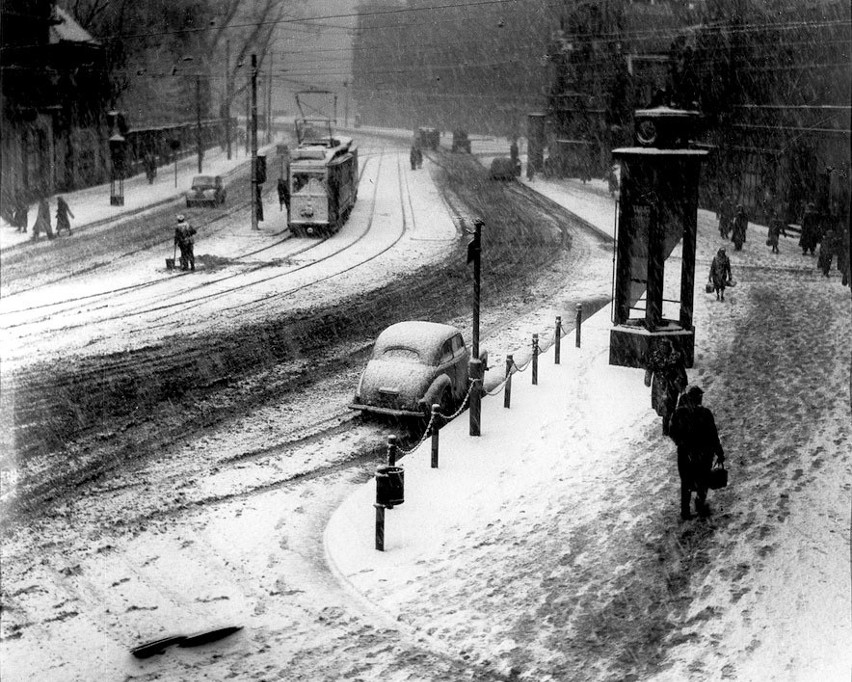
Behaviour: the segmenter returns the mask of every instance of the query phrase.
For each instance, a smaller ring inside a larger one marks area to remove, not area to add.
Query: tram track
[[[455,242],[442,265],[424,266],[405,275],[405,284],[395,280],[375,290],[355,294],[333,304],[294,310],[260,323],[209,333],[202,337],[174,336],[168,342],[110,354],[63,358],[62,363],[38,362],[6,375],[13,402],[4,404],[4,432],[16,440],[5,442],[10,452],[15,451],[28,479],[25,508],[32,510],[64,491],[111,479],[110,473],[155,456],[164,446],[289,395],[300,395],[320,377],[334,375],[353,364],[352,344],[367,349],[379,331],[399,318],[400,311],[415,319],[451,319],[467,310],[463,243]],[[485,217],[499,234],[490,234],[492,262],[487,267],[486,301],[494,288],[527,286],[527,275],[557,255],[534,234],[541,219],[500,227],[499,216]],[[79,442],[73,455],[46,480],[32,479],[52,470],[38,464],[52,451],[69,448],[69,439]],[[397,156],[398,206],[411,208],[411,194]],[[460,214],[469,193],[479,191],[476,180],[468,190],[457,187],[448,197]],[[297,442],[309,442],[323,433],[322,424],[287,436]],[[404,224],[390,241],[397,243],[417,218],[403,211]],[[254,376],[252,390],[225,397],[237,385]],[[486,336],[499,320],[482,326]],[[248,447],[245,457],[261,456]],[[530,239],[526,248],[517,240]],[[281,373],[273,379],[268,376],[270,371]],[[328,419],[342,419],[340,411]]]

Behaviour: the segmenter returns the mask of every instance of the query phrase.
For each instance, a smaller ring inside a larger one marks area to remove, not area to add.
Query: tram
[[[291,153],[288,180],[290,192],[290,210],[289,227],[295,236],[327,236],[339,230],[348,218],[356,202],[359,178],[358,167],[358,151],[351,138],[333,135],[330,119],[308,119],[303,117],[295,122],[298,145]]]

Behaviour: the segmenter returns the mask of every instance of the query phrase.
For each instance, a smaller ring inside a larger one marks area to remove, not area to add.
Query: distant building
[[[104,51],[102,46],[51,0],[5,0],[0,18],[3,26],[0,65],[2,69],[2,105],[0,109],[0,155],[2,159],[0,197],[3,214],[7,215],[17,198],[22,196],[28,201],[57,192],[91,184],[106,178],[108,172],[104,129],[109,90]]]

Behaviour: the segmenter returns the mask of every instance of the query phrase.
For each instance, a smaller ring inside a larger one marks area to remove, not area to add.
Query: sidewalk
[[[125,205],[121,206],[110,206],[110,183],[52,196],[49,201],[52,227],[56,230],[56,196],[64,196],[74,216],[70,224],[74,231],[108,223],[181,198],[191,185],[192,178],[199,174],[197,168],[197,156],[193,154],[178,161],[176,180],[174,164],[159,167],[153,184],[149,184],[143,172],[125,180],[124,186]],[[217,147],[207,150],[204,155],[201,174],[229,176],[249,161],[250,156],[246,154],[244,149],[235,145],[232,149],[232,159],[228,161],[226,152]],[[30,205],[28,233],[19,233],[4,220],[0,219],[0,252],[27,242],[32,238],[32,227],[38,214],[38,203]],[[276,147],[275,143],[259,148],[261,153],[273,154]],[[46,236],[40,235],[40,241],[46,240]]]
[[[374,550],[375,480],[369,481],[336,511],[324,532],[327,561],[342,583],[366,602],[410,628],[434,649],[516,679],[546,680],[649,678],[664,679],[846,679],[850,672],[849,499],[837,482],[850,480],[849,406],[840,393],[849,382],[842,339],[849,336],[849,298],[836,273],[822,281],[811,259],[801,258],[793,238],[781,239],[781,254],[768,253],[765,227],[750,224],[745,250],[731,253],[737,286],[720,305],[702,292],[706,267],[721,242],[713,215],[699,210],[696,307],[696,361],[689,380],[704,387],[728,453],[731,487],[711,493],[712,519],[679,523],[678,484],[673,444],[663,436],[640,370],[608,365],[610,306],[583,322],[581,349],[575,349],[572,334],[563,338],[561,365],[554,365],[552,347],[540,357],[539,384],[533,387],[529,370],[513,376],[511,409],[504,409],[502,393],[482,400],[482,436],[470,437],[467,412],[440,431],[440,468],[430,469],[430,439],[400,461],[405,470],[405,503],[386,512],[385,552]],[[538,179],[527,184],[612,235],[615,205],[602,186]],[[807,387],[808,371],[797,358],[814,348],[820,390]],[[805,395],[813,402],[822,426],[790,413]],[[798,305],[784,291],[791,281],[809,310],[790,313]],[[495,367],[486,378],[486,388],[499,384],[503,367]],[[553,332],[540,330],[547,345]],[[678,246],[668,260],[679,260]]]

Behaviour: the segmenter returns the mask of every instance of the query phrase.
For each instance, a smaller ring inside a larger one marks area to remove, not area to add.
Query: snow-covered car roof
[[[380,352],[391,347],[401,347],[413,349],[422,357],[427,357],[447,339],[461,332],[453,326],[425,321],[406,321],[391,325],[378,336],[373,353]]]
[[[202,175],[200,176],[195,176],[192,181],[193,186],[209,185],[211,186],[215,185],[220,176],[212,176]]]

